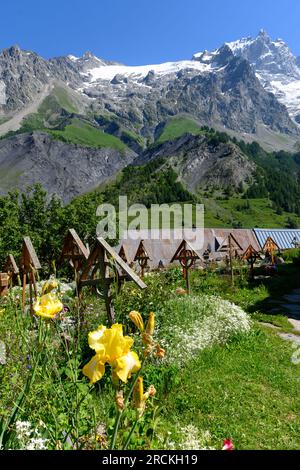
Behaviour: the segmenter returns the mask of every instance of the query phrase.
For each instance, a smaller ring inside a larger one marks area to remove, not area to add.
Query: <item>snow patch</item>
[[[289,82],[278,80],[273,80],[267,84],[266,84],[265,88],[275,94],[278,100],[287,107],[291,116],[294,117],[300,113],[300,80],[291,81]]]
[[[98,80],[103,80],[110,81],[117,75],[121,75],[136,80],[145,78],[150,71],[159,76],[174,74],[185,69],[191,69],[199,71],[200,73],[212,71],[212,64],[206,64],[190,60],[188,61],[169,62],[160,64],[155,64],[140,66],[109,65],[102,66],[90,69],[83,75],[89,77],[91,83],[92,83]]]
[[[71,61],[76,62],[80,59],[79,58],[73,55],[69,55],[67,56]]]

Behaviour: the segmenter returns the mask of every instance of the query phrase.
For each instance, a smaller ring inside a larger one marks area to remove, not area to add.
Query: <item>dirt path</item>
[[[289,294],[282,297],[282,300],[270,300],[270,303],[276,304],[276,307],[271,310],[271,312],[279,312],[285,310],[287,316],[289,321],[293,327],[294,332],[300,332],[300,289],[295,289]],[[278,335],[285,340],[291,341],[295,344],[300,344],[300,336],[296,334],[290,333],[285,333],[278,330]],[[273,325],[266,323],[261,323],[264,325],[270,327],[274,329],[279,330],[279,328]]]
[[[23,119],[30,114],[37,112],[39,107],[47,96],[49,95],[52,90],[54,86],[53,84],[48,84],[42,92],[38,94],[35,100],[26,107],[13,116],[10,120],[0,125],[0,136],[4,135],[10,131],[15,131],[19,129],[21,125]]]

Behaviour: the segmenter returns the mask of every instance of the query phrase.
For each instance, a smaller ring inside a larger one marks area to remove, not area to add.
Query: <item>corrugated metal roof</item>
[[[252,231],[254,232],[259,243],[262,249],[268,237],[271,237],[279,247],[281,249],[289,249],[294,247],[293,240],[300,242],[300,230],[292,229],[262,229],[256,228]]]

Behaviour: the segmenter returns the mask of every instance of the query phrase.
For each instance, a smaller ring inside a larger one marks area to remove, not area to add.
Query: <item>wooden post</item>
[[[118,282],[129,280],[134,282],[139,288],[144,289],[147,287],[144,283],[129,267],[122,259],[104,239],[100,237],[96,239],[96,243],[87,261],[82,270],[79,281],[79,292],[81,292],[83,286],[95,286],[100,285],[105,302],[108,320],[110,325],[115,322],[115,313],[113,303],[113,294],[111,286],[115,276],[110,274],[110,271],[118,272]]]
[[[23,279],[22,302],[22,308],[24,312],[26,297],[26,288],[27,278],[29,283],[30,303],[30,310],[32,313],[33,307],[33,301],[32,288],[34,288],[35,297],[37,297],[37,290],[35,276],[35,271],[37,272],[41,267],[41,266],[31,241],[29,237],[25,237],[23,240],[22,254],[21,259],[21,270],[23,274]]]
[[[9,283],[9,277],[7,273],[0,273],[0,297],[7,295],[8,291]]]
[[[234,273],[233,268],[232,253],[232,249],[231,234],[229,234],[229,258],[230,266],[231,280],[231,284],[233,288],[234,286]]]
[[[99,263],[100,271],[103,282],[103,294],[106,306],[109,323],[111,326],[115,321],[115,313],[112,301],[112,297],[111,282],[109,274],[109,264],[107,255],[102,247],[99,251]]]
[[[148,262],[150,258],[148,253],[145,247],[144,240],[140,240],[142,241],[140,242],[136,253],[134,257],[134,261],[138,261],[141,271],[140,277],[143,279],[144,278],[145,268],[148,267]]]
[[[193,265],[198,258],[199,260],[199,256],[193,247],[185,240],[183,240],[177,249],[176,252],[171,260],[171,264],[174,261],[179,261],[183,269],[183,276],[185,280],[187,293],[190,294],[190,285],[189,270]]]
[[[26,299],[26,287],[27,275],[24,271],[23,275],[22,292],[22,307],[23,311],[24,311]]]

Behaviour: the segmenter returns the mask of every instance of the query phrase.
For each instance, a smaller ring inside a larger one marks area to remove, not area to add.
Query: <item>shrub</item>
[[[247,314],[239,307],[231,303],[216,296],[209,296],[206,295],[198,297],[181,297],[172,299],[166,303],[162,315],[164,316],[160,330],[160,337],[168,339],[162,339],[161,342],[168,352],[167,357],[170,363],[177,363],[182,364],[202,350],[213,345],[227,342],[229,338],[238,334],[249,332],[251,323]]]

